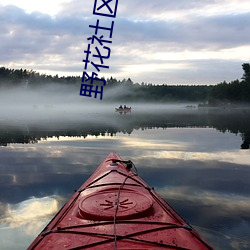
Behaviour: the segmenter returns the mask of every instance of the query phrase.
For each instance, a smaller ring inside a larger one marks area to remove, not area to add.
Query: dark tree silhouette
[[[109,99],[109,101],[137,101],[160,102],[187,101],[194,102],[209,103],[210,106],[221,106],[234,103],[250,103],[250,64],[245,62],[242,66],[243,72],[242,81],[237,79],[228,83],[225,81],[216,85],[194,85],[190,86],[180,85],[169,85],[165,84],[159,85],[155,85],[151,83],[134,83],[130,78],[121,80],[111,77],[106,79],[106,85],[105,89],[109,89],[117,87],[120,91]],[[55,83],[71,85],[78,93],[82,80],[82,76],[77,76],[59,77],[58,74],[54,76],[39,73],[33,70],[19,69],[9,69],[1,66],[0,71],[0,86],[9,87],[22,86],[26,88],[34,88]],[[94,85],[99,85],[100,81],[94,81]]]
[[[249,63],[245,63],[241,65],[243,66],[242,67],[244,72],[243,77],[242,76],[243,81],[248,82],[250,81],[250,64]]]

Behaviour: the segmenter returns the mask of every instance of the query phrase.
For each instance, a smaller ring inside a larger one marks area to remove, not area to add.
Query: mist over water
[[[249,150],[240,150],[243,143],[249,145],[250,114],[248,109],[199,109],[196,103],[174,103],[170,104],[144,103],[133,103],[129,101],[111,101],[111,97],[119,95],[123,91],[121,87],[108,90],[104,89],[104,100],[80,96],[78,88],[69,86],[52,84],[53,85],[36,88],[0,89],[0,163],[0,239],[3,249],[22,249],[26,248],[62,205],[72,194],[73,190],[77,188],[88,178],[98,165],[110,151],[115,151],[125,159],[130,159],[136,164],[140,175],[150,186],[154,186],[163,198],[168,202],[217,249],[246,249],[250,246],[249,237],[250,219],[247,213],[250,209],[249,168]],[[132,106],[131,113],[119,113],[114,110],[120,105]]]
[[[41,120],[45,118],[67,118],[64,113],[67,112],[67,115],[76,115],[76,116],[82,112],[88,113],[89,112],[94,112],[98,109],[101,113],[104,109],[99,100],[93,98],[83,97],[79,95],[79,91],[77,92],[69,86],[57,85],[53,84],[53,85],[45,87],[41,87],[34,89],[25,89],[21,88],[15,89],[6,89],[1,91],[0,95],[1,115],[2,119],[7,118],[29,120]]]
[[[71,135],[78,136],[97,135],[109,133],[113,135],[119,132],[124,132],[130,134],[137,128],[168,127],[211,127],[223,131],[229,130],[230,132],[241,135],[243,140],[242,147],[249,148],[250,134],[249,128],[250,120],[250,109],[199,109],[197,103],[168,103],[166,104],[142,102],[129,102],[129,98],[126,102],[113,102],[111,96],[118,95],[124,90],[121,86],[106,90],[104,100],[81,96],[79,94],[79,89],[71,86],[58,84],[53,84],[34,88],[29,87],[1,89],[0,94],[0,138],[2,138],[1,144],[4,145],[9,142],[15,142],[20,143],[25,136],[25,141],[35,141],[48,136],[54,136]],[[132,112],[127,113],[119,112],[115,112],[115,109],[121,105],[127,105],[127,107],[132,107]],[[7,131],[13,134],[12,139],[9,141]]]
[[[104,97],[103,101],[98,98],[79,96],[79,90],[71,86],[52,84],[51,86],[39,87],[33,89],[25,87],[21,88],[1,89],[0,94],[0,119],[1,123],[12,122],[12,125],[17,125],[21,122],[32,123],[52,122],[61,121],[67,122],[72,121],[96,121],[101,120],[106,123],[110,121],[110,116],[114,115],[115,108],[124,105],[131,107],[133,112],[142,113],[153,111],[156,112],[168,111],[170,112],[189,111],[184,107],[188,104],[171,104],[165,105],[150,103],[133,103],[128,100],[126,102],[110,101],[109,98],[113,96],[118,96],[125,91],[129,92],[125,88],[119,87],[106,90],[104,88]],[[96,117],[91,116],[94,114],[100,115]]]

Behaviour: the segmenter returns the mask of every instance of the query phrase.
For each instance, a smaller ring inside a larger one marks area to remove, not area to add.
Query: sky
[[[238,0],[180,0],[176,1],[164,0],[119,0],[116,17],[105,17],[93,14],[94,0],[55,0],[51,1],[7,0],[0,0],[0,67],[19,69],[32,69],[40,73],[63,76],[81,76],[85,68],[86,51],[90,42],[86,39],[94,35],[94,30],[88,25],[95,25],[97,20],[100,19],[100,26],[109,27],[114,20],[113,34],[111,40],[107,30],[98,30],[98,36],[103,35],[104,39],[110,39],[112,43],[104,43],[109,49],[110,55],[109,59],[103,59],[104,64],[110,68],[100,68],[100,73],[89,63],[85,71],[98,73],[98,77],[114,77],[120,80],[131,78],[134,83],[170,84],[216,84],[225,80],[229,82],[243,77],[242,64],[250,61],[250,0]],[[104,56],[108,55],[108,49],[102,48],[96,41],[91,47],[92,55],[97,54],[93,46],[98,46],[100,53]],[[100,59],[89,56],[90,61],[100,64]],[[104,0],[97,0],[97,5],[102,6]]]

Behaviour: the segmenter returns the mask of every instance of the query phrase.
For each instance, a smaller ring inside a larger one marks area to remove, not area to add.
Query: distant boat
[[[115,111],[118,112],[122,112],[126,113],[131,112],[131,109],[133,108],[129,107],[122,108],[118,107],[120,108],[115,108]]]

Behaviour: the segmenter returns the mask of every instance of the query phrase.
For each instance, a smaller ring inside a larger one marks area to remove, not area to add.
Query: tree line
[[[114,100],[127,101],[125,100],[134,101],[165,102],[180,101],[201,102],[207,105],[216,106],[231,103],[250,103],[250,64],[246,63],[242,64],[243,74],[242,78],[228,82],[224,81],[215,85],[169,85],[165,84],[161,85],[156,85],[149,83],[134,83],[130,78],[121,80],[111,77],[106,79],[106,86],[104,91],[107,89],[113,89],[116,87],[121,90],[110,99]],[[41,74],[33,70],[13,69],[2,67],[0,69],[0,87],[17,87],[32,88],[49,85],[54,83],[70,85],[74,88],[79,89],[82,80],[82,76],[64,76],[60,77],[57,75],[54,76],[45,74]],[[98,84],[97,80],[94,84]]]
[[[209,96],[209,103],[214,104],[219,104],[223,102],[226,103],[250,103],[250,65],[249,63],[245,63],[241,65],[244,72],[240,82],[240,80],[236,79],[238,80],[231,81],[230,83],[225,82],[225,81],[221,83],[214,86],[211,90],[211,92]]]

